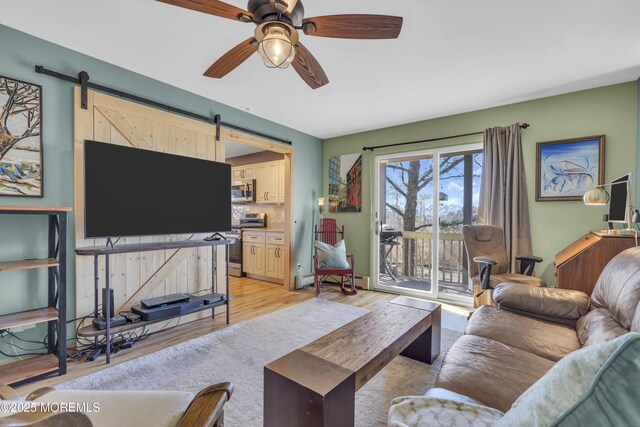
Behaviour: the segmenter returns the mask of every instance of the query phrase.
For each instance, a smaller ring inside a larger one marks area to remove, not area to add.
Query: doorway
[[[476,223],[483,155],[481,143],[425,150],[406,153],[388,154],[375,157],[374,215],[373,258],[375,288],[381,290],[468,305],[473,304],[473,294],[468,272],[468,262],[463,242],[462,229],[463,225]]]
[[[242,246],[237,248],[242,255],[241,271],[258,280],[284,284],[285,289],[293,291],[295,287],[293,269],[293,244],[294,240],[293,213],[295,148],[265,139],[226,128],[222,128],[221,141],[225,146],[245,147],[244,153],[253,156],[251,162],[246,159],[239,163],[231,161],[232,152],[227,153],[226,161],[237,167],[232,168],[233,180],[253,183],[253,201],[239,205],[245,207],[252,206],[256,209],[239,209],[243,212],[251,214],[258,212],[266,215],[266,227],[242,232]],[[234,156],[236,160],[246,156],[236,154]],[[251,241],[256,240],[248,247],[245,243]],[[267,233],[261,233],[264,229]]]

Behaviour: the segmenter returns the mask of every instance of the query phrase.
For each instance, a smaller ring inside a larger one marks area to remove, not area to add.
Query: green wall
[[[600,229],[604,225],[600,220],[606,208],[584,206],[581,202],[535,202],[535,178],[536,142],[574,137],[606,134],[605,177],[608,181],[629,171],[636,172],[636,153],[638,110],[638,83],[634,82],[615,85],[462,114],[325,140],[323,147],[323,197],[327,197],[328,160],[330,156],[357,152],[361,152],[362,147],[456,135],[480,131],[488,127],[508,125],[516,122],[532,124],[530,128],[523,130],[522,137],[529,196],[534,254],[544,258],[542,265],[537,267],[536,274],[540,275],[550,283],[555,283],[553,261],[556,253],[590,229]],[[359,213],[325,214],[337,218],[339,224],[345,224],[347,232],[347,249],[356,256],[359,274],[370,275],[371,193],[373,155],[367,151],[363,156],[363,211]],[[409,146],[408,150],[481,141],[481,136]],[[379,154],[386,152],[381,150],[374,153]]]
[[[0,197],[0,205],[60,205],[73,206],[73,85],[60,80],[34,73],[34,65],[38,64],[73,76],[83,69],[89,73],[92,81],[204,115],[220,114],[225,121],[293,141],[296,150],[294,219],[296,223],[295,232],[295,262],[302,264],[306,272],[311,271],[312,222],[317,216],[316,198],[321,191],[321,160],[322,140],[257,117],[208,99],[48,42],[4,26],[0,25],[0,75],[43,85],[43,129],[45,194],[43,199],[32,198]],[[0,220],[0,261],[46,256],[46,222],[41,218],[2,216]],[[46,277],[43,271],[0,273],[0,315],[46,305]],[[71,255],[68,270],[68,313],[70,318],[75,317],[74,259]],[[41,329],[25,331],[25,335],[42,337],[44,333]],[[70,223],[69,241],[74,242],[74,224],[72,216]],[[68,252],[73,255],[73,244],[69,243]]]

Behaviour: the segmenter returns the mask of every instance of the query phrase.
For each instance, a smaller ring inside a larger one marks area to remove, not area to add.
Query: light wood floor
[[[231,324],[236,324],[315,297],[314,292],[312,288],[290,292],[279,285],[246,278],[238,278],[232,277],[230,281],[230,292],[235,298],[231,303]],[[227,327],[224,314],[213,319],[205,318],[181,325],[170,330],[154,335],[143,341],[138,343],[131,349],[112,355],[110,367],[208,333]],[[18,387],[18,392],[26,394],[41,387],[52,386],[106,368],[104,356],[100,356],[95,362],[68,362],[68,374],[61,376],[57,376],[38,381],[31,382]],[[321,298],[340,303],[348,304],[372,310],[395,297],[395,295],[369,291],[359,291],[357,296],[346,296],[333,287],[322,287]]]
[[[230,292],[235,298],[231,303],[231,324],[236,324],[315,297],[313,287],[291,292],[278,285],[252,279],[233,277],[230,282]],[[110,367],[211,332],[227,327],[224,314],[213,319],[205,318],[181,325],[167,331],[154,335],[143,341],[138,343],[131,349],[112,355]],[[356,296],[347,296],[338,291],[336,287],[328,286],[323,288],[320,297],[327,300],[360,307],[371,310],[383,305],[389,300],[393,299],[397,295],[373,291],[359,290]],[[100,356],[95,362],[68,362],[68,373],[64,376],[57,376],[25,384],[17,388],[21,395],[42,387],[51,386],[106,368],[104,356]]]

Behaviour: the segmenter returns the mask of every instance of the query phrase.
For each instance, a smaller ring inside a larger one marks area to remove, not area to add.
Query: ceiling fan
[[[204,74],[206,77],[221,78],[233,70],[258,51],[265,65],[270,68],[286,68],[291,64],[300,77],[314,90],[330,82],[318,62],[299,40],[298,30],[309,36],[354,39],[393,39],[399,36],[403,21],[402,17],[364,14],[356,14],[334,15],[304,18],[304,8],[301,0],[248,0],[247,11],[218,0],[157,0],[161,2],[245,23],[253,23],[257,26],[253,36],[237,45],[216,61]]]

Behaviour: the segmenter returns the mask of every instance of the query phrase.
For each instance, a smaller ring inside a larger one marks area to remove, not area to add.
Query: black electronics
[[[131,341],[126,341],[122,343],[117,347],[121,350],[132,348],[134,343]]]
[[[102,352],[103,351],[102,347],[98,347],[91,351],[87,356],[86,361],[91,362],[96,360]]]
[[[204,305],[204,299],[197,297],[191,297],[189,301],[155,308],[146,308],[141,305],[135,305],[131,307],[131,311],[136,314],[140,315],[143,321],[153,321],[180,316],[188,313],[191,311]]]
[[[107,294],[107,289],[103,287],[102,292],[102,317],[106,319],[107,315],[105,312],[106,308],[106,302],[108,298],[110,305],[110,313],[108,317],[112,319],[115,315],[114,300],[114,290],[110,288],[109,291],[110,291],[108,296]]]
[[[178,294],[164,295],[166,296],[152,298],[141,300],[141,305],[145,308],[149,309],[151,308],[162,307],[168,305],[189,301],[190,297],[189,295],[182,293],[176,293]]]
[[[200,297],[203,298],[204,302],[205,305],[209,305],[217,303],[222,301],[226,298],[224,294],[215,293],[211,293]]]
[[[630,206],[629,205],[629,196],[628,191],[631,184],[631,174],[627,174],[617,179],[613,180],[610,190],[609,215],[608,222],[626,223],[628,218]]]
[[[97,318],[92,319],[92,323],[95,328],[99,330],[106,330],[106,317],[108,316],[110,319],[110,326],[113,327],[117,326],[124,325],[126,322],[125,318],[119,315],[115,315],[114,289],[109,289],[109,293],[107,293],[107,288],[102,288],[102,316]],[[106,302],[109,301],[109,314],[106,313]]]
[[[142,320],[140,315],[133,313],[130,312],[123,315],[127,322],[132,324],[140,322]]]
[[[90,238],[171,234],[208,233],[231,230],[231,166],[224,163],[87,140],[84,147],[85,223],[85,237]]]
[[[110,327],[114,327],[123,325],[127,323],[126,319],[123,316],[117,315],[110,319]],[[106,318],[102,317],[92,319],[92,323],[95,328],[99,330],[106,330]]]

